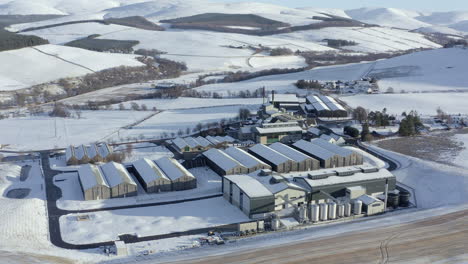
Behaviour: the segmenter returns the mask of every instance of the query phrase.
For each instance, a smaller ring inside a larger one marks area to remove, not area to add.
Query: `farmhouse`
[[[247,168],[242,164],[221,150],[213,148],[203,153],[203,155],[207,161],[207,165],[214,171],[218,174],[222,176],[228,175],[241,174],[247,173]]]
[[[139,181],[147,193],[154,193],[171,191],[172,189],[171,185],[172,185],[171,179],[165,175],[165,174],[154,162],[150,160],[145,158],[146,159],[141,159],[136,161],[132,163],[133,171],[134,175]]]
[[[123,165],[118,163],[110,162],[100,166],[101,169],[111,189],[111,198],[117,198],[133,196],[137,196],[137,185]]]
[[[301,140],[293,144],[293,147],[302,152],[320,161],[320,166],[323,168],[329,168],[340,167],[344,166],[344,158],[338,154],[324,148],[320,146],[316,145],[304,140]]]
[[[293,165],[292,171],[302,171],[315,170],[320,169],[320,163],[318,160],[306,155],[303,153],[299,151],[284,144],[278,142],[268,146],[271,148],[286,156],[295,162],[295,163],[297,167],[295,169]]]
[[[89,164],[81,166],[78,170],[78,177],[81,189],[82,189],[85,200],[93,200],[108,199],[111,197],[110,193],[111,193],[109,185],[106,179],[103,175],[99,167]]]
[[[286,173],[290,172],[293,168],[297,168],[297,163],[294,161],[273,149],[269,148],[269,147],[262,144],[257,144],[249,149],[249,153],[266,163],[270,165],[274,171],[281,173]]]
[[[247,168],[247,173],[250,173],[259,170],[266,169],[270,169],[271,171],[271,166],[263,162],[245,151],[236,147],[230,147],[225,150],[225,153],[229,155],[231,157],[236,160]]]
[[[174,158],[164,157],[154,161],[157,165],[171,181],[172,185],[172,191],[178,191],[192,189],[197,187],[197,180],[194,175],[193,175],[184,167],[178,162]]]

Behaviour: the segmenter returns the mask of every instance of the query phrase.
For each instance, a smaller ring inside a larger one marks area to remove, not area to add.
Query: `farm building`
[[[112,154],[112,148],[106,143],[98,143],[92,144],[87,146],[81,145],[77,147],[74,146],[70,146],[67,148],[65,153],[67,165],[72,165],[85,164],[91,162],[102,162]]]
[[[194,152],[206,150],[209,145],[202,144],[203,143],[198,142],[198,140],[192,137],[180,138],[180,137],[172,140],[172,145],[177,151],[182,152]]]
[[[362,207],[363,211],[365,211],[367,215],[372,215],[380,213],[382,213],[385,211],[385,207],[384,202],[372,196],[365,194],[361,196],[356,199],[362,202]]]
[[[223,197],[232,204],[237,207],[249,217],[253,217],[256,215],[263,215],[274,211],[275,205],[275,196],[261,183],[250,176],[244,175],[230,175],[223,178]]]
[[[292,168],[292,171],[301,171],[316,170],[320,169],[320,163],[318,160],[306,155],[303,153],[299,151],[284,144],[278,142],[268,146],[271,148],[286,156],[295,162],[296,168]]]
[[[341,166],[348,166],[359,165],[363,164],[364,159],[362,155],[357,153],[353,151],[336,145],[328,142],[322,139],[314,139],[310,142],[315,145],[323,148],[339,155],[344,158],[343,159],[343,165]]]
[[[338,154],[304,140],[301,140],[293,144],[293,147],[302,152],[320,161],[320,166],[323,168],[329,168],[340,167],[344,166],[344,158]]]
[[[93,144],[90,145],[86,147],[88,156],[91,162],[102,162],[103,160],[100,154],[99,154],[97,145]]]
[[[229,155],[231,157],[236,160],[247,168],[247,173],[250,173],[258,170],[267,169],[271,169],[271,166],[265,163],[259,159],[250,154],[243,150],[236,147],[230,147],[226,149],[225,148],[225,153]]]
[[[312,138],[317,138],[321,136],[322,135],[322,131],[318,128],[316,127],[312,127],[307,130],[307,134]]]
[[[67,165],[76,165],[80,163],[76,157],[75,152],[75,148],[74,146],[70,146],[66,149],[65,158],[66,156],[66,161]]]
[[[318,95],[319,96],[315,95],[306,97],[306,110],[311,113],[319,117],[347,117],[348,114],[345,108],[334,99],[328,96]]]
[[[287,157],[273,149],[270,148],[262,144],[257,144],[249,149],[249,153],[271,166],[274,171],[281,173],[286,173],[290,172],[293,168],[297,168],[296,162]]]
[[[147,193],[154,193],[172,191],[172,184],[170,179],[165,174],[154,162],[150,160],[145,158],[146,159],[141,159],[136,161],[132,163],[133,171],[134,175],[139,181]]]
[[[106,179],[99,168],[99,167],[89,164],[81,166],[78,170],[78,177],[81,188],[83,192],[84,198],[86,200],[92,200],[109,199],[111,196],[111,192],[110,187]]]
[[[234,142],[235,140],[235,139],[229,136],[208,136],[205,138],[215,146],[217,147],[226,146],[229,144]]]
[[[81,146],[76,147],[74,152],[76,158],[79,162],[81,164],[89,163],[91,161],[87,153],[87,148],[83,145],[79,145]]]
[[[396,187],[396,177],[386,169],[379,169],[374,167],[360,166],[355,166],[351,167],[330,169],[326,169],[308,172],[306,176],[295,176],[291,174],[297,184],[308,189],[309,195],[309,201],[315,201],[317,204],[327,200],[331,196],[336,198],[341,197],[347,197],[348,199],[352,199],[358,195],[366,194],[373,196],[384,193],[386,184],[388,181],[388,190],[393,191]]]
[[[203,156],[207,159],[207,164],[210,168],[221,176],[239,174],[243,174],[247,173],[247,168],[242,164],[227,154],[223,151],[218,149],[213,148],[203,153]]]
[[[117,198],[133,196],[137,196],[137,185],[123,165],[118,163],[110,162],[100,166],[101,169],[111,189],[111,198]]]
[[[194,175],[193,175],[184,167],[177,161],[175,159],[167,157],[163,157],[155,161],[156,164],[164,173],[171,181],[172,185],[172,191],[179,191],[184,190],[193,189],[197,187],[197,180]]]
[[[255,127],[254,130],[256,137],[257,143],[265,144],[269,144],[277,142],[285,142],[294,141],[298,140],[302,138],[303,129],[299,126],[297,122],[281,122],[277,123],[265,123],[260,126],[262,127]]]
[[[299,104],[300,106],[300,103],[298,97],[294,94],[276,94],[275,95],[274,90],[271,95],[269,97],[269,101],[275,108],[280,109],[282,108],[291,111],[296,111],[300,109]]]

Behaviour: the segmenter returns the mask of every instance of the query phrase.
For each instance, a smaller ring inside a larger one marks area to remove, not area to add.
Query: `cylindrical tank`
[[[324,203],[320,204],[320,219],[321,221],[325,221],[328,220],[328,205],[329,204]]]
[[[395,193],[389,193],[388,196],[387,203],[387,207],[390,207],[397,208],[399,204],[399,194]]]
[[[273,220],[272,218],[271,226],[272,230],[278,230],[280,227],[280,220],[278,218],[274,218]]]
[[[320,209],[319,205],[313,204],[311,205],[310,206],[311,218],[309,219],[313,222],[317,222],[319,221],[320,213]]]
[[[399,205],[402,207],[408,207],[410,202],[409,203],[410,197],[410,193],[408,192],[400,191],[399,196]]]
[[[331,220],[336,219],[337,208],[337,204],[333,202],[332,202],[328,204],[328,208],[329,218]]]
[[[356,215],[358,215],[362,214],[362,201],[358,200],[357,199],[354,203],[353,209],[353,213]]]
[[[307,208],[306,206],[302,206],[300,207],[299,208],[299,219],[302,223],[303,222],[308,220],[307,213]]]
[[[339,204],[338,207],[338,217],[344,217],[345,213],[345,205],[343,204]]]
[[[346,203],[345,206],[345,211],[344,215],[347,217],[351,216],[351,212],[352,208],[350,203]]]

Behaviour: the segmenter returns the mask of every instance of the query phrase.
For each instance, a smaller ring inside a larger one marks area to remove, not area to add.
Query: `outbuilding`
[[[197,178],[178,162],[174,158],[164,157],[154,161],[157,165],[171,181],[172,185],[172,191],[179,191],[184,190],[193,189],[197,187]]]
[[[373,215],[381,213],[383,213],[385,210],[384,202],[372,196],[368,195],[363,195],[359,197],[356,199],[363,202],[363,211],[364,211],[369,215]]]
[[[137,185],[135,181],[131,177],[128,172],[123,165],[115,162],[110,162],[100,166],[101,169],[108,182],[111,189],[111,198],[117,198],[128,197],[137,195]]]
[[[147,193],[154,193],[172,191],[172,183],[170,179],[165,174],[154,162],[148,159],[144,158],[136,161],[132,163],[133,171],[134,175],[139,181]]]
[[[262,144],[257,144],[249,149],[249,153],[271,166],[273,170],[279,173],[286,173],[290,172],[293,168],[297,168],[296,162],[287,157],[273,149],[269,148],[269,147]]]
[[[235,147],[230,147],[225,150],[226,155],[227,154],[236,160],[247,168],[247,173],[250,173],[258,170],[267,169],[272,170],[271,166],[243,150],[239,148]]]
[[[247,168],[242,164],[227,154],[223,151],[218,149],[213,148],[204,152],[203,155],[206,159],[207,164],[210,168],[221,176],[239,174],[243,174],[247,173]]]
[[[316,170],[320,169],[320,163],[318,160],[311,157],[293,148],[279,142],[278,142],[268,146],[271,148],[286,156],[294,161],[297,167],[296,168],[292,167],[292,171],[301,171]]]
[[[106,179],[103,175],[98,166],[87,164],[81,166],[78,170],[78,177],[81,188],[83,192],[84,198],[86,200],[91,200],[110,199],[110,188],[108,183]]]
[[[320,164],[322,168],[330,168],[339,167],[343,166],[344,162],[344,158],[337,154],[319,146],[305,140],[301,140],[293,144],[296,149],[318,160],[319,160]]]

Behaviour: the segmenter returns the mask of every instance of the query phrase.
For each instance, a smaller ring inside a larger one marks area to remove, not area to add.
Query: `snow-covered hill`
[[[405,29],[417,29],[417,28],[430,26],[430,24],[417,20],[416,17],[420,16],[420,13],[400,9],[392,8],[363,8],[359,9],[349,10],[345,12],[354,19],[368,23],[375,24],[383,26],[400,28]]]

